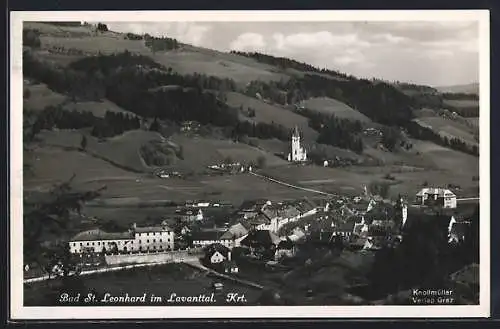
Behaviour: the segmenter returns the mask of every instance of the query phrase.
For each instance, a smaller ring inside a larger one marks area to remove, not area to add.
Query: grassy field
[[[227,104],[238,109],[241,105],[246,111],[249,107],[255,109],[255,117],[251,118],[245,117],[246,120],[257,122],[269,123],[273,121],[286,127],[292,129],[297,125],[303,134],[306,140],[315,140],[318,133],[309,127],[307,118],[277,105],[272,105],[260,100],[239,93],[231,92],[227,94]]]
[[[461,123],[457,121],[437,116],[421,117],[414,120],[418,123],[423,126],[429,127],[435,132],[441,135],[450,138],[458,138],[469,144],[474,145],[478,144],[474,137],[474,133],[477,133],[474,128]]]
[[[452,106],[458,108],[458,109],[463,108],[468,108],[475,107],[479,108],[479,101],[477,100],[456,100],[446,99],[442,102],[446,105]]]
[[[67,98],[66,96],[53,91],[47,87],[47,85],[42,83],[38,84],[24,84],[24,88],[25,94],[29,95],[27,98],[26,95],[23,99],[23,108],[29,110],[41,111],[48,106],[56,106],[61,104],[65,102]]]
[[[333,114],[339,118],[343,118],[353,120],[358,120],[364,123],[370,123],[372,119],[370,119],[358,111],[341,102],[331,98],[325,97],[319,97],[317,98],[311,98],[304,101],[304,105],[306,108],[327,114]]]
[[[75,110],[80,112],[87,111],[91,112],[94,116],[99,117],[103,117],[107,111],[118,113],[122,113],[127,114],[133,117],[137,116],[133,113],[123,109],[114,103],[106,99],[99,101],[79,101],[75,103],[71,102],[72,103],[66,103],[62,108],[71,111]]]
[[[211,287],[213,282],[220,282],[220,279],[210,277],[201,272],[182,264],[168,264],[138,269],[132,269],[86,276],[81,278],[80,282],[71,289],[75,294],[79,292],[85,296],[91,292],[95,293],[101,300],[106,292],[118,297],[127,293],[131,296],[139,296],[146,293],[149,299],[152,294],[162,297],[162,302],[154,306],[175,306],[167,302],[173,292],[180,296],[197,296],[201,294],[210,295],[213,291]],[[49,281],[25,285],[24,294],[25,306],[63,306],[58,301],[59,295],[68,289],[63,286],[60,281]],[[222,293],[215,298],[217,302],[213,304],[205,304],[206,306],[215,305],[228,305],[224,302],[227,293],[236,292],[245,295],[249,304],[255,305],[261,294],[260,290],[248,287],[227,281],[222,281],[224,285]],[[151,306],[153,304],[144,304]]]
[[[273,81],[278,81],[283,78],[289,78],[286,75],[272,71],[270,66],[258,63],[251,59],[244,58],[236,55],[222,53],[210,50],[188,46],[178,50],[166,52],[160,52],[150,55],[155,61],[167,67],[172,67],[173,70],[181,74],[185,74],[202,73],[219,77],[233,79],[239,86],[243,87],[252,80]]]
[[[470,83],[472,84],[460,85],[446,86],[436,87],[437,90],[443,93],[470,93],[479,94],[479,83]]]
[[[41,133],[40,136],[45,145],[74,148],[79,148],[83,134],[87,137],[87,145],[86,150],[91,154],[108,160],[118,165],[137,171],[149,171],[153,168],[146,166],[139,153],[139,148],[146,143],[153,141],[162,141],[161,136],[155,132],[139,130],[129,131],[101,142],[96,138],[81,131],[71,130],[60,130],[56,131],[46,131]]]
[[[459,192],[466,196],[472,196],[477,195],[479,181],[473,181],[471,177],[479,175],[479,163],[478,158],[459,152],[440,147],[432,143],[415,141],[414,147],[423,155],[422,163],[426,162],[432,167],[421,167],[413,165],[402,165],[397,161],[382,167],[369,167],[355,166],[344,168],[326,168],[315,166],[290,166],[264,170],[264,172],[274,178],[331,193],[357,194],[362,193],[364,185],[368,186],[373,181],[385,181],[391,185],[390,194],[393,198],[400,193],[412,197],[421,188],[423,183],[427,182],[430,186],[440,186],[445,187],[449,184],[459,185],[463,189]],[[388,180],[384,178],[388,173],[395,179]]]
[[[480,121],[479,122],[479,117],[474,117],[470,118],[465,118],[470,124],[478,129],[479,129]]]

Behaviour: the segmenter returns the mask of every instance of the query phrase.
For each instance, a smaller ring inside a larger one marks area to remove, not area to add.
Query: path
[[[186,260],[181,260],[173,259],[175,260],[170,260],[158,262],[143,263],[139,264],[122,265],[118,266],[108,267],[92,270],[82,271],[79,275],[87,275],[101,273],[116,271],[128,269],[144,267],[151,266],[162,265],[172,263],[181,263]],[[53,275],[49,277],[48,275],[44,275],[44,276],[26,279],[23,280],[23,283],[30,283],[44,281],[51,279],[55,279],[59,277]]]
[[[250,172],[250,174],[267,180],[284,186],[293,188],[309,192],[325,195],[331,197],[335,197],[336,195],[334,194],[321,191],[313,189],[303,187],[291,184],[278,180],[272,178],[267,176],[262,175],[252,172]]]

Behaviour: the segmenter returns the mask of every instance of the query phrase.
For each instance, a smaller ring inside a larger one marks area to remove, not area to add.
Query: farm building
[[[181,217],[182,220],[186,222],[200,221],[204,219],[204,217],[203,213],[201,209],[196,210],[194,209],[187,208],[183,209],[180,209],[176,211],[176,215]]]
[[[174,250],[174,233],[169,227],[165,225],[145,227],[138,227],[134,224],[132,228],[126,232],[110,233],[97,229],[90,230],[79,233],[72,238],[69,242],[70,252],[75,254],[84,253],[119,252],[125,253],[132,252],[153,252]]]
[[[438,188],[424,188],[418,192],[416,196],[416,200],[419,205],[436,205],[440,206],[444,208],[457,208],[457,199],[455,194],[448,189]]]

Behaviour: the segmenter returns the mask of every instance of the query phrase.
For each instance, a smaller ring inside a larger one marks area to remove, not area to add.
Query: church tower
[[[296,125],[292,135],[291,142],[291,152],[288,156],[288,161],[295,162],[302,162],[307,160],[307,154],[305,149],[301,146],[300,139],[301,139],[299,131],[297,126]]]

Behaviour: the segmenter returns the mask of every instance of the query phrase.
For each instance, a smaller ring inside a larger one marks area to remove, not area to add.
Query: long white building
[[[143,252],[168,251],[174,249],[174,231],[165,225],[145,227],[137,227],[135,224],[128,232],[109,233],[99,229],[95,229],[82,232],[74,236],[69,242],[70,252],[75,254],[87,252],[97,253],[106,252],[119,252],[123,253],[134,252]]]

